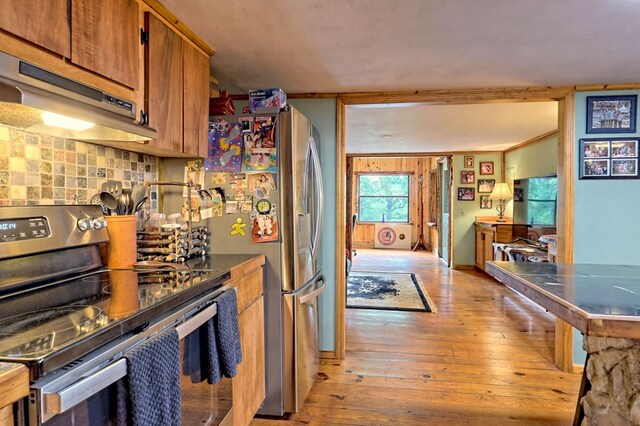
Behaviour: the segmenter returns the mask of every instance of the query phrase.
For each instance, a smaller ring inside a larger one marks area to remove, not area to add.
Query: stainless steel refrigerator
[[[280,416],[287,412],[296,412],[300,410],[314,382],[318,369],[318,297],[324,290],[325,286],[320,255],[320,244],[322,229],[323,190],[318,147],[320,140],[319,134],[311,122],[300,112],[290,107],[288,111],[272,114],[255,114],[254,118],[273,115],[275,124],[277,165],[277,171],[275,175],[276,189],[270,191],[269,200],[276,205],[279,240],[274,242],[252,243],[251,235],[241,238],[231,236],[229,231],[239,214],[225,215],[207,220],[211,234],[211,253],[265,253],[266,261],[264,278],[265,320],[266,399],[258,414]],[[231,122],[247,115],[211,117],[212,123],[218,118]]]

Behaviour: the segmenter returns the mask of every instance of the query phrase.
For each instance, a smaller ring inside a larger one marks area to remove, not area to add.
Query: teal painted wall
[[[480,209],[480,195],[490,195],[486,193],[478,194],[478,179],[495,179],[496,183],[502,182],[501,172],[502,168],[502,153],[489,153],[487,154],[468,154],[474,156],[474,168],[464,168],[464,155],[454,155],[452,159],[453,189],[451,206],[453,237],[453,258],[452,263],[454,267],[460,265],[475,265],[475,216],[497,216],[496,208],[488,209]],[[458,187],[474,187],[476,191],[474,201],[457,201]],[[479,162],[494,161],[494,175],[479,175]],[[475,184],[461,184],[461,174],[463,170],[468,171],[475,170]]]
[[[575,198],[574,241],[574,263],[626,264],[640,265],[640,228],[636,222],[640,206],[640,179],[578,180],[579,138],[599,138],[640,137],[640,131],[633,134],[586,134],[586,97],[596,95],[634,94],[640,95],[640,91],[578,92],[575,97],[575,136]]]
[[[299,110],[312,121],[320,133],[321,139],[319,148],[320,152],[323,181],[325,192],[325,202],[321,252],[324,275],[327,280],[327,286],[320,298],[319,318],[320,326],[320,351],[335,351],[335,306],[336,294],[335,290],[336,274],[335,256],[336,240],[336,215],[335,208],[336,188],[336,99],[290,99],[288,103]]]
[[[620,134],[586,134],[587,101],[587,96],[632,95],[640,95],[640,90],[630,90],[628,91],[608,91],[578,92],[575,97],[575,153],[574,162],[575,166],[574,257],[574,263],[619,264],[640,265],[640,228],[637,224],[637,217],[640,210],[640,179],[579,180],[579,138],[599,138],[640,137],[640,132]],[[581,347],[583,337],[576,331],[574,335],[574,363],[579,364],[584,363],[585,354]],[[640,125],[636,111],[637,130]]]

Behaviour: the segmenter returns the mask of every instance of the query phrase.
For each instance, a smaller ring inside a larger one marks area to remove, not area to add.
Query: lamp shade
[[[497,200],[501,199],[503,200],[512,199],[513,196],[507,184],[508,183],[496,183],[493,190],[488,199]]]

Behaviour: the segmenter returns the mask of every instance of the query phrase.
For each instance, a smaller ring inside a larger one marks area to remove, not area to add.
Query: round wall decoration
[[[392,245],[396,240],[397,236],[396,232],[393,228],[389,227],[384,227],[378,230],[377,238],[380,243],[384,245]]]

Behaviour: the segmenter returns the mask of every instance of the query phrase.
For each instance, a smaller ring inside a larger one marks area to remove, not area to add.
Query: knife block
[[[113,268],[131,268],[136,261],[136,215],[124,215],[120,216],[105,216],[107,223],[107,228],[109,236],[109,241],[106,248],[106,266]]]

